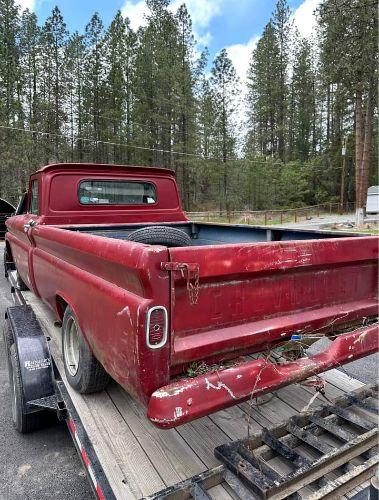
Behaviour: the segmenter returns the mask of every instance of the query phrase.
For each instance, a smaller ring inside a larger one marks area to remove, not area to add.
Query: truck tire
[[[10,347],[8,355],[9,356],[8,363],[9,363],[10,383],[12,395],[12,417],[13,423],[17,431],[21,433],[27,433],[42,428],[46,423],[46,411],[38,411],[31,413],[26,413],[26,407],[23,392],[22,380],[21,375],[18,356],[15,343],[13,343]]]
[[[134,231],[128,235],[127,239],[131,241],[148,244],[159,245],[170,247],[183,247],[192,246],[191,238],[183,231],[176,228],[164,226],[149,226]]]
[[[74,314],[70,307],[67,307],[64,314],[62,326],[62,350],[66,377],[70,385],[81,394],[87,394],[101,391],[105,388],[111,378],[91,352],[84,338]]]

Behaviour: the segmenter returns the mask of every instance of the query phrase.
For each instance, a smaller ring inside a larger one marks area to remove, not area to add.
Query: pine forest
[[[29,175],[43,165],[53,162],[94,162],[156,166],[173,169],[176,174],[185,210],[257,210],[305,206],[341,200],[341,181],[343,200],[363,206],[368,185],[377,184],[377,62],[377,4],[372,0],[323,0],[316,11],[317,29],[311,38],[302,38],[296,29],[287,0],[279,0],[250,57],[246,81],[240,81],[226,49],[221,50],[212,61],[206,50],[199,53],[189,13],[184,3],[174,14],[169,8],[169,0],[146,0],[149,10],[145,25],[134,32],[127,17],[118,12],[109,26],[104,26],[99,14],[94,13],[82,33],[70,33],[59,8],[55,7],[44,24],[29,10],[20,11],[14,0],[0,0],[0,197],[15,203],[27,184]]]

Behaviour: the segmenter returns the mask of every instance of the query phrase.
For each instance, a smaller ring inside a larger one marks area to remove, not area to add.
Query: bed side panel
[[[61,296],[72,308],[77,316],[82,330],[91,349],[110,375],[136,397],[145,402],[148,395],[169,378],[169,343],[161,349],[151,350],[146,347],[145,332],[146,313],[148,308],[158,305],[168,308],[169,283],[167,275],[160,270],[160,262],[167,259],[167,249],[163,247],[151,247],[133,243],[106,239],[94,236],[81,234],[56,228],[39,226],[33,230],[36,246],[33,252],[33,262],[35,277],[41,298],[57,311],[56,296]]]

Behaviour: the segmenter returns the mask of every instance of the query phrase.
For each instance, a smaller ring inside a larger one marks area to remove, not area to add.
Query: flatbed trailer
[[[315,388],[307,385],[293,384],[277,391],[261,404],[254,401],[246,402],[169,430],[156,428],[146,417],[145,409],[114,382],[104,392],[90,395],[80,395],[66,381],[61,352],[60,327],[47,307],[31,292],[17,290],[14,273],[9,276],[14,303],[20,307],[7,309],[7,315],[34,313],[38,326],[47,341],[53,367],[56,396],[54,402],[48,399],[36,401],[36,405],[56,410],[59,418],[65,419],[75,446],[83,463],[95,496],[100,499],[165,498],[198,498],[231,499],[237,497],[236,492],[222,479],[208,483],[207,491],[193,489],[193,478],[213,475],[220,469],[221,463],[215,456],[215,448],[259,432],[264,428],[272,428],[305,410],[312,398],[312,408],[325,404],[325,398],[320,394],[315,395]],[[342,371],[334,369],[323,374],[326,396],[331,401],[355,390],[360,390],[365,386]],[[367,486],[366,482],[340,498],[351,498],[360,490]],[[260,498],[253,493],[245,489],[239,498]],[[308,486],[300,497],[308,498],[316,487]],[[28,328],[28,321],[21,322],[19,328]]]

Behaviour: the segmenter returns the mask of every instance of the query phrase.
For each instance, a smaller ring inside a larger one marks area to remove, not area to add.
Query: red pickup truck
[[[377,273],[378,241],[377,237],[235,225],[189,222],[182,209],[173,172],[158,168],[89,164],[57,164],[44,167],[31,176],[28,192],[16,215],[7,220],[5,271],[17,269],[18,287],[28,287],[53,310],[62,325],[62,349],[68,383],[82,393],[102,390],[111,377],[147,407],[147,416],[159,427],[172,427],[373,353],[378,350],[377,297]],[[323,334],[333,340],[324,352],[308,357],[305,349]]]

